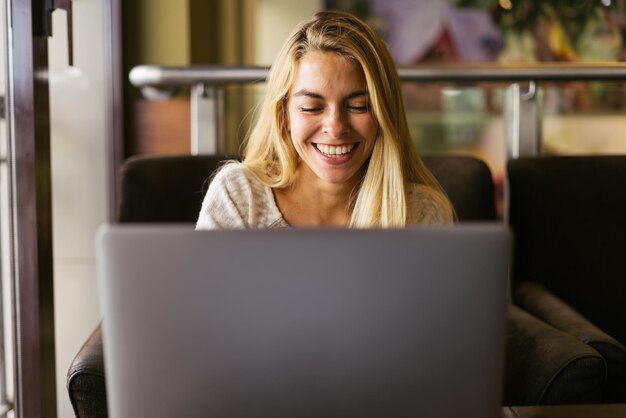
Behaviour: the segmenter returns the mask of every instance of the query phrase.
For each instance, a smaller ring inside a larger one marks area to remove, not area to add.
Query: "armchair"
[[[506,379],[504,403],[508,405],[531,405],[547,403],[597,402],[600,398],[600,392],[604,382],[606,371],[603,358],[592,348],[566,333],[558,330],[516,307],[511,307],[508,318]],[[137,157],[129,159],[123,166],[120,175],[120,204],[118,222],[195,222],[210,175],[224,157],[214,156],[170,156],[166,157]],[[494,221],[496,217],[493,182],[489,168],[481,161],[471,157],[453,156],[431,156],[423,158],[425,163],[445,189],[455,208],[459,221]],[[102,338],[99,326],[77,354],[68,372],[67,389],[77,417],[107,417],[106,398],[102,351]]]
[[[516,304],[552,326],[573,336],[601,354],[607,364],[608,376],[602,394],[602,402],[626,402],[626,270],[626,215],[626,156],[577,156],[573,157],[536,157],[510,161],[508,165],[509,191],[509,222],[514,232],[515,242],[513,278],[513,299]]]

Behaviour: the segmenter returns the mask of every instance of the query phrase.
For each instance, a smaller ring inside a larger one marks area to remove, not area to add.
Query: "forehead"
[[[355,60],[334,52],[322,52],[317,51],[305,53],[298,62],[296,68],[293,90],[301,88],[321,88],[362,89],[366,87],[366,81],[365,76],[360,64]]]

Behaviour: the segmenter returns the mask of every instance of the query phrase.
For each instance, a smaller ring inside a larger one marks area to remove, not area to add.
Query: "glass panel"
[[[492,173],[497,197],[497,209],[500,216],[504,215],[504,193],[503,188],[505,183],[506,147],[503,108],[503,101],[506,85],[484,86],[473,86],[467,87],[439,84],[403,83],[403,91],[409,128],[415,146],[420,154],[457,154],[470,155],[483,160],[489,167]]]
[[[251,84],[240,86],[228,86],[225,90],[224,104],[225,112],[224,129],[226,152],[232,154],[240,152],[245,139],[253,126],[258,116],[258,112],[265,94],[266,88],[265,84]]]
[[[623,133],[626,129],[626,119],[624,115],[624,108],[626,104],[626,90],[623,83],[593,81],[562,84],[547,86],[543,88],[544,96],[543,143],[542,154],[566,155],[587,154],[626,154],[626,142],[623,137]]]

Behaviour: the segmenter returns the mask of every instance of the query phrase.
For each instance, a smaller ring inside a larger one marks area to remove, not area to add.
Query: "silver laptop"
[[[144,417],[256,417],[453,417],[480,418],[501,416],[506,295],[510,244],[509,231],[501,224],[480,224],[447,227],[383,230],[296,229],[240,231],[195,231],[186,226],[104,226],[97,237],[99,283],[103,317],[107,394],[111,418]]]

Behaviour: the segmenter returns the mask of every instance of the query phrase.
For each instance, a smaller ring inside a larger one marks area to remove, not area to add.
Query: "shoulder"
[[[432,225],[449,224],[454,222],[454,214],[451,203],[445,195],[429,186],[412,183],[407,189],[407,225]]]
[[[255,208],[273,208],[274,204],[274,199],[272,190],[255,175],[254,172],[242,163],[238,162],[231,162],[224,165],[215,175],[209,187],[209,191],[212,189],[226,195],[232,200],[239,203],[239,205],[247,205]]]
[[[216,172],[211,181],[211,186],[216,187],[216,186],[225,187],[234,191],[241,189],[262,187],[264,186],[257,178],[252,171],[243,164],[239,162],[233,161],[225,164]]]
[[[227,228],[245,228],[266,227],[272,224],[280,215],[275,204],[271,188],[260,181],[252,171],[243,164],[238,162],[229,162],[220,168],[213,177],[204,199],[200,215],[196,227],[200,229]]]
[[[273,194],[271,188],[265,184],[247,167],[243,163],[237,162],[230,162],[220,168],[214,177],[209,187],[209,193],[212,189],[216,192],[221,194],[234,202],[243,209],[247,211],[259,208],[272,208],[274,201]]]

